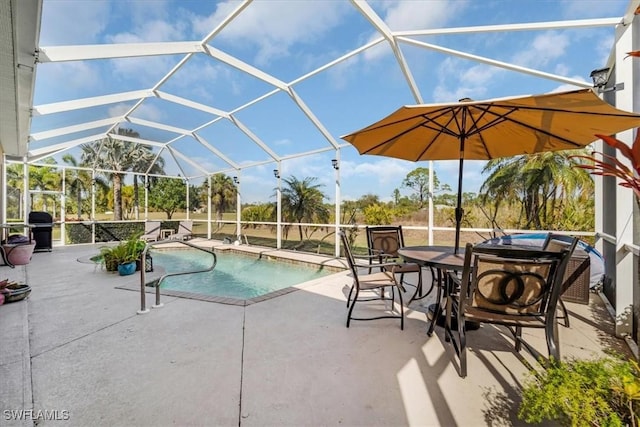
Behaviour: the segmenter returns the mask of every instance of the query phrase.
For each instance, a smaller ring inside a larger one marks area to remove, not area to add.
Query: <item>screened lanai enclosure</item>
[[[169,224],[185,218],[194,220],[194,234],[208,239],[229,237],[245,245],[261,233],[269,235],[277,248],[297,233],[328,243],[334,255],[340,254],[337,229],[359,225],[348,213],[344,203],[372,193],[387,201],[408,172],[420,166],[438,171],[440,181],[457,169],[456,162],[409,162],[360,155],[340,137],[371,124],[403,105],[450,102],[464,98],[483,99],[591,88],[609,103],[624,111],[640,112],[640,61],[627,53],[640,50],[639,0],[546,2],[543,8],[538,1],[498,2],[426,1],[347,1],[313,2],[288,1],[154,2],[7,0],[0,7],[0,106],[0,140],[3,157],[1,210],[3,222],[26,223],[29,211],[48,211],[54,218],[54,243],[62,245],[127,238],[115,232],[123,223],[143,229],[145,220],[162,218]],[[595,177],[595,230],[577,233],[591,238],[607,260],[607,276],[613,280],[603,289],[620,320],[617,333],[638,341],[639,284],[637,266],[640,225],[631,190],[616,185],[615,179]],[[298,184],[321,190],[324,212],[311,223],[306,216],[285,217],[282,202]],[[434,223],[433,187],[429,188],[424,224],[412,224],[424,243],[434,243],[434,232],[452,233],[452,225]],[[465,182],[480,182],[481,165],[466,167]],[[615,135],[629,145],[633,141],[635,129]],[[593,148],[614,156],[619,153],[595,140]],[[517,21],[507,11],[518,8]]]

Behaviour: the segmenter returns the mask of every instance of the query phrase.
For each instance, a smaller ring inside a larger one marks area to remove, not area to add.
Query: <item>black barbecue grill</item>
[[[32,228],[33,237],[35,241],[35,251],[41,251],[45,250],[50,251],[52,250],[52,238],[53,218],[48,212],[39,212],[35,211],[29,213],[28,221]]]

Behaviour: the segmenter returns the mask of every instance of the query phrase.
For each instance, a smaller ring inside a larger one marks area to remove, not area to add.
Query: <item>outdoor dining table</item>
[[[429,327],[427,331],[428,335],[432,335],[436,323],[439,317],[442,313],[442,298],[448,298],[451,291],[454,285],[446,272],[461,272],[464,266],[465,250],[456,252],[453,246],[409,246],[398,249],[398,254],[407,262],[415,263],[424,267],[433,267],[436,272],[436,276],[437,294],[435,303],[429,306],[428,311],[432,314]],[[540,250],[538,246],[522,244],[513,244],[507,246],[513,250]],[[503,246],[503,245],[491,243],[480,243],[475,246]],[[477,329],[476,325],[468,322],[467,329]]]
[[[442,298],[448,296],[450,282],[447,277],[447,271],[462,271],[465,257],[464,251],[455,254],[454,246],[411,246],[398,249],[398,254],[407,262],[415,263],[423,267],[433,267],[436,272],[436,276],[437,294],[435,303],[429,307],[429,311],[433,313],[427,333],[428,335],[432,335],[437,320],[442,311]]]

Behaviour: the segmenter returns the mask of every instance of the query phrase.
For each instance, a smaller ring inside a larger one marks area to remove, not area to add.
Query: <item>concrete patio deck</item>
[[[0,306],[0,425],[149,426],[179,425],[252,426],[309,426],[332,425],[358,426],[439,425],[523,425],[517,418],[518,390],[528,371],[515,351],[510,337],[489,325],[469,333],[469,377],[459,378],[440,327],[431,338],[426,335],[425,303],[415,303],[408,309],[404,332],[396,320],[356,322],[346,329],[346,295],[352,280],[346,271],[323,278],[297,291],[251,305],[240,306],[163,296],[164,307],[139,316],[139,293],[116,287],[140,283],[138,275],[120,277],[75,259],[97,252],[94,246],[56,247],[51,253],[36,253],[27,268],[1,268],[0,277],[23,274],[33,290],[28,300]],[[625,343],[612,337],[612,320],[598,296],[592,293],[590,305],[567,304],[571,317],[571,330],[560,326],[562,357],[589,357],[611,347],[623,352]],[[544,350],[542,335],[527,333],[539,349]],[[60,420],[31,420],[46,411]],[[20,417],[19,410],[33,410]]]

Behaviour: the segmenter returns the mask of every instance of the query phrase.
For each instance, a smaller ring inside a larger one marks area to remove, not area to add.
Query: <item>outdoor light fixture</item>
[[[334,169],[337,170],[339,169],[338,160],[336,159],[332,159],[331,162]]]
[[[608,88],[604,88],[608,81],[610,68],[603,68],[594,70],[589,74],[593,82],[593,86],[597,89],[598,93],[602,93],[624,89],[624,83],[620,83]]]
[[[276,178],[280,178],[280,173],[278,169],[274,169],[273,172],[273,173],[275,177]]]
[[[235,184],[239,184],[239,180],[237,176],[233,176],[233,180]]]
[[[605,86],[607,82],[610,68],[603,68],[599,69],[593,70],[590,74],[591,79],[593,80],[593,84],[595,88],[601,88]]]

